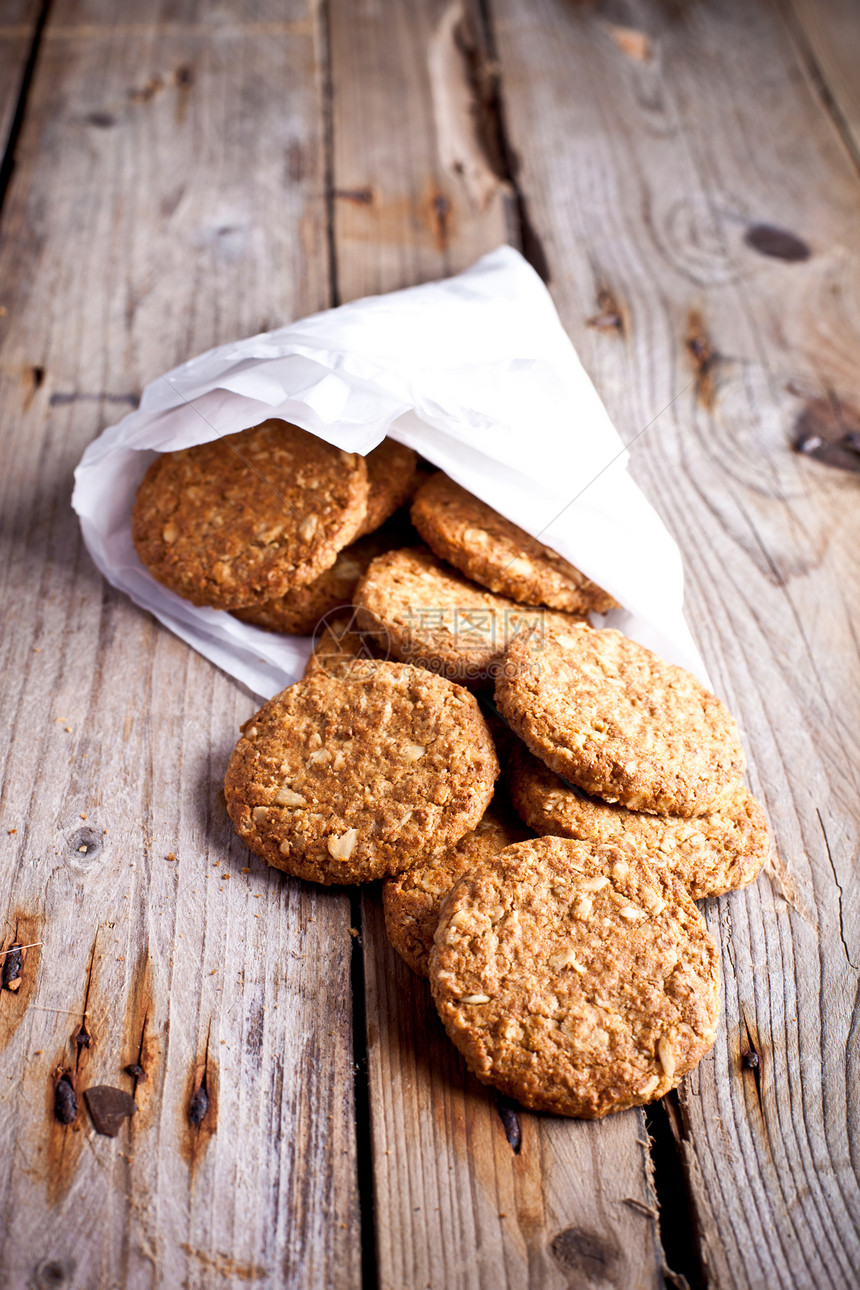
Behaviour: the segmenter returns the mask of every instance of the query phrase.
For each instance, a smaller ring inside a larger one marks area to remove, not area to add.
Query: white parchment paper
[[[136,489],[154,454],[190,446],[255,425],[269,417],[283,417],[345,450],[366,454],[387,435],[412,447],[486,502],[563,555],[625,606],[601,619],[706,679],[702,663],[683,617],[683,573],[679,551],[659,517],[629,476],[625,449],[559,320],[546,287],[518,252],[503,246],[453,278],[351,303],[260,335],[210,350],[147,384],[139,407],[89,445],[75,473],[73,500],[88,550],[104,576],[188,643],[263,698],[272,696],[301,675],[311,642],[268,633],[240,622],[224,611],[196,608],[157,583],[138,560],[131,541],[130,517]]]

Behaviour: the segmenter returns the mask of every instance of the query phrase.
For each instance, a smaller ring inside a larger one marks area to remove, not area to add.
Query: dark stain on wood
[[[790,263],[807,261],[812,253],[808,244],[794,233],[775,226],[764,224],[756,224],[749,227],[744,235],[744,241],[750,248],[767,257],[777,258]]]
[[[111,113],[100,111],[92,111],[86,115],[85,119],[87,123],[99,129],[108,129],[114,127],[117,123],[117,118]]]
[[[741,1048],[740,1063],[744,1078],[752,1080],[759,1110],[763,1117],[763,1104],[762,1095],[763,1053],[754,1029],[742,1012],[745,1040],[741,1040]]]
[[[808,399],[794,423],[793,446],[796,451],[830,466],[860,473],[860,410],[841,400],[831,391],[826,397]]]
[[[66,405],[78,402],[99,402],[119,404],[127,404],[132,408],[137,408],[140,401],[139,394],[132,392],[125,393],[95,392],[56,391],[49,396],[49,406],[53,407]]]
[[[298,139],[292,139],[287,147],[286,154],[286,175],[288,183],[292,185],[300,184],[304,180],[306,173],[306,160],[304,150]]]
[[[83,1147],[85,1135],[79,1118],[78,1084],[74,1068],[69,1064],[65,1049],[59,1053],[46,1082],[46,1136],[43,1167],[49,1202],[54,1206],[65,1197],[71,1184]]]
[[[568,1273],[578,1274],[589,1285],[620,1284],[619,1277],[623,1271],[623,1259],[616,1245],[600,1234],[573,1226],[560,1231],[550,1242],[550,1251],[557,1264]]]
[[[337,199],[344,200],[359,205],[371,205],[375,200],[375,195],[373,190],[369,187],[365,188],[353,189],[333,189],[333,196]]]
[[[78,1101],[73,1081],[73,1072],[63,1070],[56,1082],[54,1092],[54,1116],[62,1124],[67,1126],[72,1124],[76,1121],[78,1114]]]
[[[0,968],[0,988],[6,989],[15,992],[20,988],[23,963],[22,947],[14,943],[3,951],[2,968]]]
[[[685,348],[690,358],[695,377],[696,398],[706,410],[712,410],[716,401],[716,371],[719,361],[719,356],[713,347],[700,313],[696,310],[691,310],[688,316],[687,329],[684,339]]]
[[[445,252],[448,248],[451,235],[450,221],[452,210],[452,204],[450,200],[444,193],[434,192],[431,196],[429,203],[429,219],[436,247],[439,252]]]
[[[218,1064],[209,1051],[209,1033],[207,1035],[204,1051],[191,1068],[181,1109],[182,1126],[181,1143],[182,1154],[191,1169],[192,1179],[200,1162],[204,1156],[210,1140],[217,1130],[218,1108]]]
[[[153,75],[143,86],[137,87],[131,87],[128,91],[128,97],[131,102],[140,103],[145,103],[150,101],[160,90],[164,88],[164,82],[161,76]]]
[[[501,1094],[498,1094],[496,1100],[497,1111],[507,1140],[515,1154],[519,1154],[522,1146],[522,1128],[518,1104]]]
[[[94,1127],[99,1134],[113,1138],[117,1137],[124,1122],[136,1113],[137,1107],[133,1098],[127,1091],[108,1085],[99,1085],[85,1089],[83,1095]]]
[[[149,1095],[153,1090],[160,1054],[160,1047],[155,1029],[151,1020],[155,1013],[151,979],[151,961],[148,948],[144,947],[138,955],[132,975],[130,991],[127,999],[123,1027],[125,1064],[122,1069],[133,1081],[132,1095],[137,1097],[140,1084],[145,1083],[149,1085],[138,1108],[139,1114],[133,1125],[135,1134],[149,1125],[155,1110]]]
[[[36,987],[41,948],[40,941],[43,918],[18,910],[8,919],[14,930],[3,948],[8,951],[0,960],[3,987],[0,993],[0,1052],[4,1049],[15,1033],[32,999]]]
[[[34,390],[38,390],[43,383],[45,374],[45,368],[41,365],[32,365],[31,370],[32,382]]]
[[[181,126],[184,122],[187,114],[189,97],[195,83],[196,75],[193,65],[189,63],[182,63],[175,69],[173,78],[177,93],[175,117],[177,126]]]
[[[595,329],[606,332],[613,332],[619,336],[624,336],[626,332],[624,316],[621,308],[613,292],[605,287],[600,287],[597,294],[597,302],[598,312],[587,319],[587,325]]]

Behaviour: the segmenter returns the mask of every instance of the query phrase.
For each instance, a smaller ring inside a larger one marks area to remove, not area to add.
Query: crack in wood
[[[0,211],[2,211],[14,168],[16,150],[23,123],[32,82],[46,24],[48,18],[52,0],[43,0],[35,21],[29,53],[22,75],[16,106],[10,125],[5,147],[0,165]]]
[[[677,1091],[672,1090],[662,1099],[643,1108],[648,1139],[648,1152],[653,1192],[658,1211],[658,1235],[663,1257],[665,1279],[683,1290],[703,1290],[708,1285],[693,1192],[689,1175],[687,1136]]]
[[[520,1154],[522,1143],[522,1126],[519,1107],[517,1103],[499,1093],[496,1098],[496,1109],[507,1140],[515,1155]]]
[[[843,909],[844,890],[838,876],[830,846],[829,841],[820,810],[816,809],[816,813],[824,840],[826,852],[834,881],[838,891],[838,903],[840,938],[848,964],[852,969],[857,970],[857,965],[852,961],[845,935]]]
[[[763,1121],[764,1115],[761,1084],[762,1068],[762,1053],[753,1030],[750,1025],[746,1015],[742,1009],[741,1013],[747,1040],[747,1046],[741,1054],[741,1065],[745,1072],[749,1072],[753,1078],[760,1114]]]

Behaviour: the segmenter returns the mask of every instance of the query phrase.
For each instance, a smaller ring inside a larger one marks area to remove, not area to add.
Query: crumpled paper
[[[387,435],[411,447],[511,520],[562,554],[625,607],[595,621],[615,627],[706,680],[704,668],[683,616],[683,572],[679,551],[664,525],[627,472],[627,453],[558,318],[547,289],[517,250],[503,246],[455,277],[344,305],[272,331],[209,350],[146,385],[139,408],[102,433],[86,450],[76,471],[73,500],[87,548],[103,576],[209,659],[262,697],[270,697],[301,676],[311,641],[272,634],[241,622],[226,612],[195,607],[156,582],[137,558],[129,522],[136,490],[155,453],[192,446],[279,416],[348,451],[366,454]]]

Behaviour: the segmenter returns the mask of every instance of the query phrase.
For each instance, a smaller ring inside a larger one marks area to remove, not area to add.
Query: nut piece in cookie
[[[565,782],[520,744],[511,756],[507,771],[512,801],[521,818],[539,835],[557,835],[600,844],[635,845],[655,869],[664,867],[678,878],[694,900],[720,895],[752,882],[769,856],[770,842],[767,820],[760,805],[745,788],[739,787],[720,809],[692,818],[657,815],[634,811],[574,792]]]
[[[314,672],[274,698],[246,723],[227,770],[225,792],[230,819],[251,850],[273,865],[298,877],[326,884],[364,882],[396,873],[441,847],[452,846],[480,821],[492,796],[499,767],[489,733],[475,699],[465,689],[422,670],[395,662],[355,662],[347,678]]]
[[[535,605],[542,604],[558,610],[581,615],[591,611],[604,612],[617,606],[615,600],[559,555],[440,472],[423,484],[416,494],[412,507],[413,523],[432,550],[475,582],[521,603]]]
[[[365,457],[368,475],[368,499],[367,512],[358,536],[373,533],[410,498],[418,481],[418,459],[415,451],[388,437]]]
[[[195,604],[226,609],[258,604],[310,583],[336,562],[338,552],[355,538],[366,514],[368,492],[366,462],[357,454],[349,454],[286,422],[271,420],[246,431],[158,457],[149,468],[139,488],[132,515],[132,536],[139,558],[158,581]]]
[[[441,903],[456,881],[479,861],[490,858],[514,843],[526,839],[527,830],[493,803],[474,830],[464,836],[455,846],[434,855],[384,883],[382,892],[385,926],[389,941],[412,970],[425,978],[428,974],[428,964]]]
[[[587,1119],[658,1099],[677,1084],[713,1045],[719,1014],[719,955],[699,912],[673,877],[656,873],[631,851],[547,836],[518,844],[474,866],[455,886],[443,902],[430,961],[430,986],[446,1031],[478,1078],[532,1109]]]
[[[531,750],[555,772],[591,794],[634,810],[690,817],[722,808],[739,786],[746,764],[736,724],[722,703],[686,670],[667,662],[617,631],[576,624],[564,631],[549,629],[540,637],[520,638],[511,644],[495,686],[498,709]]]
[[[388,641],[393,656],[463,683],[485,685],[500,667],[502,655],[511,641],[520,634],[534,632],[540,637],[552,626],[562,629],[580,620],[539,607],[528,607],[496,595],[470,581],[439,560],[423,546],[390,552],[373,561],[354,594],[361,625]]]

